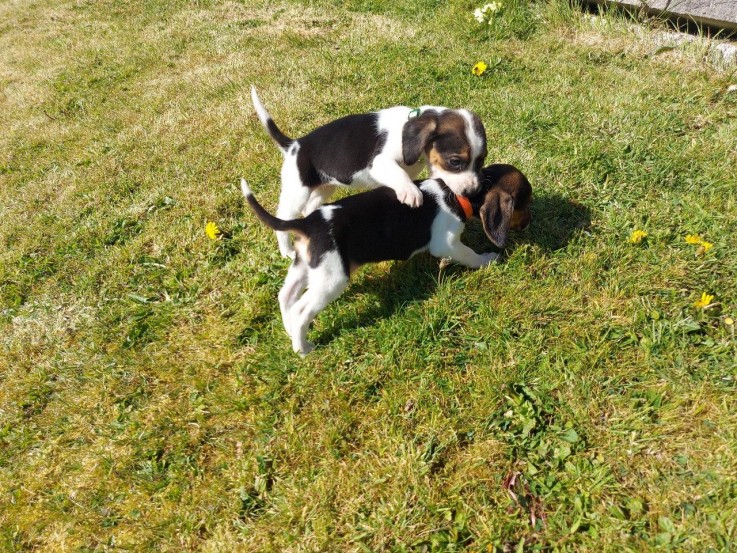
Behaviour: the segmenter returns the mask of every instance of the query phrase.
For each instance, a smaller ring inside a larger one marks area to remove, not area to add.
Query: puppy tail
[[[252,85],[251,90],[251,96],[253,104],[260,121],[271,137],[281,150],[285,153],[294,140],[284,135],[274,122],[269,113],[263,105],[257,93],[255,86]]]
[[[257,201],[245,179],[241,178],[241,190],[247,202],[259,220],[275,231],[294,232],[302,234],[300,220],[285,220],[275,217],[270,213]]]

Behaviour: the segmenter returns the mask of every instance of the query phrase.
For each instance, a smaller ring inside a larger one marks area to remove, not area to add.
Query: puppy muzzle
[[[453,173],[435,167],[431,167],[431,178],[441,178],[449,188],[456,194],[469,196],[478,191],[480,186],[479,175],[473,172]]]

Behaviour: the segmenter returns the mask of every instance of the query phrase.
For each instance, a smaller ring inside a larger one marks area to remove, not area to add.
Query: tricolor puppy
[[[317,314],[346,289],[351,274],[363,264],[390,260],[404,260],[421,251],[428,251],[436,257],[447,257],[467,267],[476,268],[490,264],[498,257],[497,253],[478,254],[460,242],[460,237],[468,217],[481,217],[485,232],[492,242],[500,247],[504,246],[508,229],[526,228],[531,219],[529,212],[532,190],[525,176],[512,166],[493,165],[482,171],[481,189],[469,197],[458,196],[440,179],[429,179],[417,184],[424,200],[419,208],[413,208],[398,202],[392,189],[383,187],[348,197],[321,207],[303,219],[284,220],[271,215],[257,202],[245,180],[241,179],[241,189],[248,203],[260,220],[276,231],[293,233],[296,237],[294,258],[278,298],[285,330],[291,338],[294,351],[304,355],[314,348],[305,338],[310,324]]]
[[[428,106],[412,109],[401,105],[370,113],[345,116],[316,129],[299,139],[291,139],[281,132],[259,99],[256,89],[252,86],[251,95],[254,106],[261,122],[285,156],[281,171],[281,192],[277,213],[278,218],[290,219],[309,214],[326,201],[338,184],[372,188],[383,185],[392,188],[400,202],[412,207],[419,207],[423,201],[423,195],[413,181],[426,164],[431,178],[441,178],[452,191],[458,194],[472,194],[479,186],[478,175],[487,153],[485,129],[479,117],[468,110]],[[281,255],[290,256],[294,253],[288,235],[278,230],[277,235]]]

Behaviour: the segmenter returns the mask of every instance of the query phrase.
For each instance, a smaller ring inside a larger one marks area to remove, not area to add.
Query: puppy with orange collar
[[[471,194],[479,187],[478,175],[487,153],[486,134],[480,118],[469,110],[430,106],[413,109],[403,106],[397,106],[370,113],[345,116],[318,128],[299,139],[289,138],[281,132],[263,105],[254,86],[250,94],[259,119],[284,156],[281,172],[281,191],[277,213],[280,219],[293,219],[301,215],[308,215],[328,199],[337,185],[367,187],[387,186],[394,190],[397,199],[402,203],[415,208],[421,205],[424,197],[413,181],[426,164],[431,178],[440,178],[455,194]],[[287,233],[276,231],[281,255],[292,256],[293,250]]]
[[[303,219],[284,220],[273,216],[258,203],[245,180],[241,178],[241,188],[246,200],[258,218],[273,230],[293,233],[296,237],[295,256],[279,295],[279,303],[285,330],[291,338],[294,351],[304,355],[315,347],[305,339],[309,326],[318,313],[346,289],[351,275],[360,265],[389,260],[405,260],[419,252],[426,251],[437,257],[445,257],[470,268],[484,267],[497,259],[498,253],[478,254],[460,242],[460,237],[467,220],[472,217],[480,217],[486,235],[497,247],[504,247],[508,229],[521,230],[529,226],[532,189],[526,177],[512,165],[492,165],[481,171],[481,187],[468,197],[455,194],[441,179],[431,178],[416,184],[423,197],[422,206],[413,208],[398,202],[392,189],[383,187],[348,197],[321,207]]]

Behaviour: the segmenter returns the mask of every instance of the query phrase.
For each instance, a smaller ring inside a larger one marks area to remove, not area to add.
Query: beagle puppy
[[[470,268],[484,267],[498,258],[498,253],[478,254],[460,242],[460,236],[469,217],[480,217],[486,235],[496,245],[503,248],[508,229],[524,229],[530,222],[531,185],[522,173],[511,165],[492,165],[483,170],[480,189],[468,197],[457,195],[440,178],[431,178],[416,184],[424,199],[420,207],[412,208],[397,201],[394,189],[381,187],[327,204],[301,219],[285,220],[273,216],[262,207],[253,195],[245,179],[241,179],[241,189],[246,200],[257,217],[273,230],[292,233],[296,236],[295,255],[278,298],[285,331],[291,338],[294,351],[304,355],[315,347],[305,339],[309,326],[318,313],[346,289],[351,273],[364,264],[389,260],[406,260],[418,252],[427,251],[437,257],[445,257]]]
[[[281,172],[281,191],[277,213],[278,218],[289,220],[312,212],[329,198],[337,185],[368,187],[389,186],[400,202],[414,208],[421,206],[424,197],[413,181],[426,164],[431,178],[440,179],[456,194],[470,194],[479,187],[478,175],[487,153],[486,133],[480,118],[469,110],[429,106],[413,109],[403,106],[397,106],[370,113],[345,116],[316,129],[299,139],[289,138],[279,130],[252,85],[251,93],[252,101],[259,119],[284,156]],[[277,237],[281,254],[287,258],[294,254],[287,232],[277,231]]]

